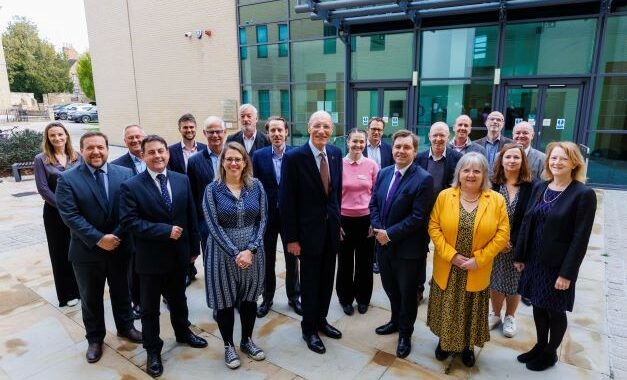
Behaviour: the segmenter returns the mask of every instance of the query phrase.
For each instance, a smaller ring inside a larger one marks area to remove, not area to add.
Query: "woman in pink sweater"
[[[363,314],[367,312],[373,289],[373,275],[372,270],[374,254],[374,240],[370,226],[370,219],[369,204],[379,168],[375,161],[363,156],[362,152],[366,145],[366,133],[358,129],[354,129],[349,132],[348,139],[348,154],[343,160],[342,185],[341,228],[342,238],[339,256],[336,283],[336,290],[340,304],[347,315],[354,314],[353,301],[356,301],[359,313]]]

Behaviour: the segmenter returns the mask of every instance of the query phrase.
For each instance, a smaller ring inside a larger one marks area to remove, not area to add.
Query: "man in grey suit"
[[[498,111],[492,111],[487,117],[485,123],[487,130],[486,136],[480,139],[475,141],[475,143],[484,147],[486,151],[486,155],[488,162],[488,172],[490,179],[492,176],[494,163],[497,155],[505,144],[514,142],[513,140],[501,135],[501,132],[504,126],[504,117],[502,113]]]
[[[472,119],[467,115],[459,115],[456,120],[453,128],[455,134],[453,139],[449,143],[449,147],[463,154],[470,152],[477,152],[486,156],[486,152],[484,147],[474,142],[473,143],[469,137],[472,129]]]
[[[522,121],[514,126],[513,133],[514,141],[519,144],[522,145],[527,155],[528,162],[534,178],[539,181],[544,170],[546,154],[530,146],[534,137],[534,130],[532,125],[526,121]]]

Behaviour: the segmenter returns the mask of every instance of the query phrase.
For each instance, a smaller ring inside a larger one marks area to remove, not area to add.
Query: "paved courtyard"
[[[283,287],[284,269],[278,269],[277,288],[273,309],[265,318],[257,320],[254,339],[266,351],[267,359],[256,363],[242,355],[242,367],[234,371],[228,369],[223,363],[223,348],[219,332],[205,301],[202,274],[187,290],[192,329],[208,340],[209,348],[197,350],[175,343],[167,309],[163,305],[161,319],[165,379],[245,378],[250,379],[410,379],[570,379],[627,379],[627,309],[625,259],[627,244],[627,192],[598,190],[599,206],[588,252],[581,271],[574,312],[569,315],[569,327],[559,353],[559,364],[541,374],[529,372],[515,358],[517,354],[530,348],[534,344],[535,332],[529,307],[521,306],[518,317],[519,333],[514,339],[505,338],[498,329],[492,332],[491,339],[482,350],[477,349],[477,365],[471,369],[465,368],[458,357],[438,362],[432,354],[438,341],[426,326],[426,303],[420,305],[413,340],[413,351],[407,359],[395,358],[396,336],[377,337],[373,329],[390,318],[389,304],[381,286],[379,276],[375,274],[375,289],[368,314],[345,316],[334,295],[328,320],[343,332],[343,339],[336,341],[322,337],[328,349],[324,356],[309,351],[301,338],[298,316],[289,309]],[[88,364],[83,357],[87,345],[79,306],[58,308],[42,222],[42,200],[36,192],[33,176],[26,176],[22,182],[16,184],[12,178],[5,178],[0,187],[0,379],[149,379],[144,370],[147,356],[142,347],[117,338],[109,302],[105,304],[108,331],[102,360],[95,364]],[[236,322],[236,341],[239,336],[239,322]]]

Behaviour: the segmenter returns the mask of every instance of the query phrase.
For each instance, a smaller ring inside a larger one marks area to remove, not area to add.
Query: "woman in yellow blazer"
[[[505,248],[509,239],[509,221],[504,198],[498,193],[490,189],[488,178],[488,163],[483,155],[476,153],[467,153],[461,158],[456,167],[452,187],[441,192],[438,197],[431,214],[429,225],[429,234],[435,246],[433,265],[433,277],[429,299],[427,325],[440,340],[434,354],[438,360],[444,360],[452,353],[461,353],[462,362],[469,368],[475,364],[474,346],[481,346],[490,339],[488,323],[489,301],[489,287],[493,260],[495,256]]]

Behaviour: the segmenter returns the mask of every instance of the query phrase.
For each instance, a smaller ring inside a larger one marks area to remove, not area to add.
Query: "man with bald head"
[[[455,134],[454,139],[449,142],[449,147],[460,153],[464,154],[470,152],[477,152],[486,156],[486,152],[484,147],[473,142],[469,138],[472,128],[472,119],[467,115],[460,115],[456,120],[453,128]]]
[[[488,168],[490,179],[493,172],[493,167],[497,154],[505,144],[514,142],[513,140],[501,135],[504,125],[504,117],[502,113],[498,111],[492,111],[487,117],[485,123],[487,130],[487,136],[476,141],[476,144],[483,146],[486,151],[486,155],[488,162]]]
[[[532,125],[526,121],[522,121],[514,126],[513,131],[513,137],[515,142],[523,147],[527,155],[527,159],[534,178],[536,180],[540,180],[543,172],[546,157],[545,153],[533,148],[531,143],[534,137],[534,130]]]

